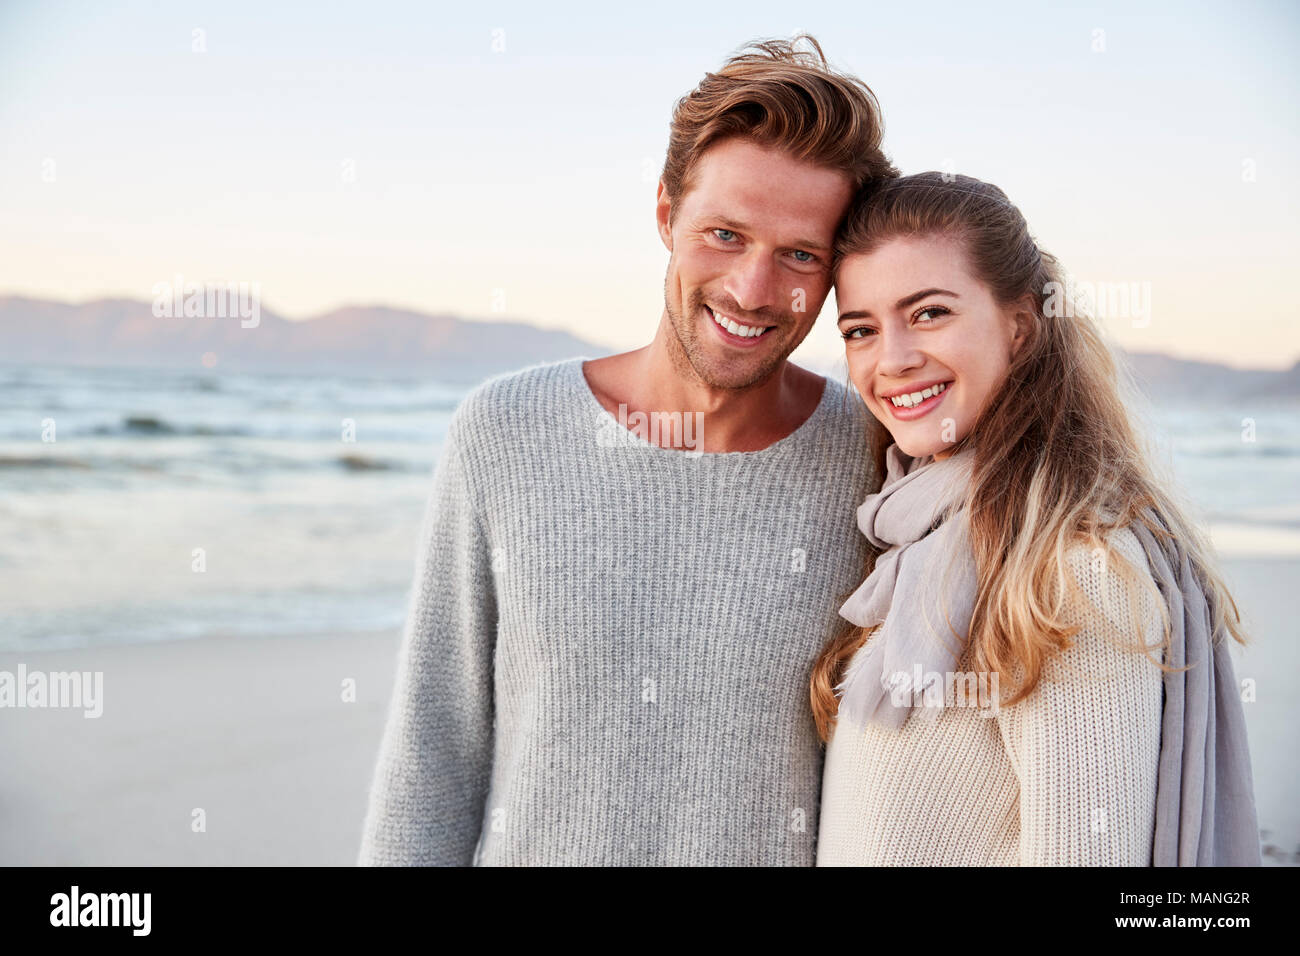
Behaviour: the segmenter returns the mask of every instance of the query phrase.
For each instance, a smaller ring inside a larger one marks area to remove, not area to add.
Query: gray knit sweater
[[[453,416],[426,511],[395,687],[373,780],[359,858],[361,864],[813,865],[823,758],[808,704],[809,666],[840,621],[837,608],[862,579],[865,541],[856,526],[855,509],[877,485],[865,438],[869,418],[859,398],[829,378],[815,413],[795,432],[761,451],[693,454],[644,442],[599,405],[576,358],[493,379],[472,391]]]

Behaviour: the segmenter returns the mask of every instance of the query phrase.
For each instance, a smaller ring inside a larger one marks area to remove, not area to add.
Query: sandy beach
[[[349,865],[355,861],[369,781],[393,679],[400,634],[388,632],[332,637],[215,638],[21,655],[0,654],[0,670],[70,670],[103,671],[103,714],[95,719],[71,709],[0,709],[0,865]],[[205,811],[207,832],[192,832],[194,808]],[[343,702],[343,680],[355,679],[356,703]]]
[[[80,709],[0,708],[0,865],[351,865],[355,860],[370,777],[392,687],[400,632],[385,631],[337,636],[221,637],[47,652],[0,654],[0,671],[103,671],[102,715],[87,718]],[[1300,669],[1291,597],[1300,581],[1300,558],[1237,558],[1225,565],[1256,644],[1237,656],[1239,677],[1256,679],[1256,700],[1246,705],[1266,863],[1300,864],[1299,761],[1293,735],[1300,724],[1300,704],[1290,690]],[[344,701],[344,681],[355,680],[356,702]],[[194,832],[194,810],[202,809],[206,830]]]

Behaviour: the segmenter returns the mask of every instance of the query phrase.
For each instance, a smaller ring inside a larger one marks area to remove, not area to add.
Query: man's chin
[[[780,349],[775,341],[757,343],[753,349],[739,349],[730,347],[719,337],[705,308],[701,306],[695,310],[696,322],[687,335],[680,334],[685,330],[678,324],[679,318],[670,312],[678,331],[677,337],[682,356],[694,371],[700,382],[711,388],[731,390],[743,390],[762,384],[782,365],[790,351],[775,355],[773,348]],[[776,338],[784,331],[778,327],[765,334]]]
[[[759,385],[766,381],[783,363],[785,356],[757,355],[714,354],[701,355],[698,350],[691,358],[691,363],[700,379],[710,387],[722,389],[741,390]]]

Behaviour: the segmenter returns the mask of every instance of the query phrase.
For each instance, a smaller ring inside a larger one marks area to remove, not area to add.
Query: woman
[[[836,289],[850,378],[882,428],[871,439],[885,482],[858,510],[859,525],[875,551],[864,581],[840,611],[855,627],[826,646],[811,674],[812,709],[827,748],[818,847],[818,864],[966,864],[1241,865],[1261,862],[1244,721],[1225,636],[1245,642],[1237,614],[1202,536],[1151,472],[1127,413],[1111,357],[1094,326],[1063,298],[1064,278],[1054,258],[1038,249],[1021,214],[998,188],[968,177],[926,172],[886,182],[854,205],[836,248]]]

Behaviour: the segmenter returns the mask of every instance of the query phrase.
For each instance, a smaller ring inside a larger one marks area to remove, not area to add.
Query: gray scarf
[[[847,667],[840,690],[840,716],[861,727],[868,723],[898,730],[910,718],[932,719],[941,708],[922,704],[929,693],[942,701],[942,675],[952,671],[966,645],[978,582],[963,503],[974,453],[968,448],[941,461],[910,458],[893,443],[886,452],[886,475],[879,493],[870,495],[858,510],[858,527],[880,553],[873,571],[842,607],[839,613],[855,625],[877,628]],[[1153,866],[1260,865],[1259,837],[1244,716],[1225,633],[1210,635],[1214,600],[1193,572],[1186,552],[1173,538],[1157,537],[1140,521],[1130,526],[1146,553],[1154,579],[1170,610],[1171,640],[1165,663],[1190,670],[1164,673],[1162,735],[1158,766]],[[1158,513],[1148,509],[1147,518],[1168,530]],[[894,604],[903,612],[891,615]]]

